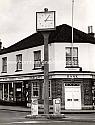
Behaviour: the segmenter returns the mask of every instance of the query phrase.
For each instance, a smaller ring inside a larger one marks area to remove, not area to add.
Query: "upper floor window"
[[[66,47],[66,66],[78,66],[78,48],[77,47],[73,47],[73,54],[72,52],[72,48],[70,47]]]
[[[2,72],[7,72],[7,57],[3,57],[5,58],[2,58]]]
[[[33,82],[32,85],[32,97],[39,97],[39,86],[38,82]]]
[[[16,70],[22,70],[22,54],[18,54],[20,55],[16,55]]]
[[[41,51],[40,50],[38,51],[34,51],[34,68],[41,68]]]

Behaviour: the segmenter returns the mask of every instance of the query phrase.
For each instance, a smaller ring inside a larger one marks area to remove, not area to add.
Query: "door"
[[[81,109],[81,93],[80,86],[65,86],[65,109]]]

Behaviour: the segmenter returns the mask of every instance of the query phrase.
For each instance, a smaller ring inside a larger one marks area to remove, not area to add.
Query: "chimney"
[[[95,34],[93,32],[93,26],[88,26],[88,34],[94,38],[95,38]]]
[[[0,51],[2,48],[2,43],[0,38]]]

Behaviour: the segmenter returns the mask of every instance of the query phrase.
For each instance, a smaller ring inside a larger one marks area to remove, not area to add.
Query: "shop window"
[[[0,99],[2,99],[3,95],[2,96],[3,90],[3,88],[1,82],[0,84]]]
[[[49,99],[53,98],[52,97],[51,90],[51,81],[49,79]],[[42,97],[44,100],[44,82],[43,85],[43,90]]]
[[[38,51],[34,51],[34,69],[39,68],[41,68],[41,51],[40,50]]]
[[[12,101],[13,101],[13,83],[10,83],[9,86],[9,100]]]
[[[16,55],[16,70],[19,71],[17,70],[22,70],[22,54],[18,54],[20,55]]]
[[[16,82],[16,100],[17,102],[22,101],[22,82],[18,82],[17,84]]]
[[[6,100],[7,102],[8,98],[8,84],[4,84],[4,100]]]
[[[7,72],[7,57],[3,57],[5,58],[2,58],[2,72]]]
[[[95,81],[92,87],[92,91],[93,101],[93,106],[95,106]]]
[[[32,85],[32,97],[39,97],[39,86],[38,82],[33,82]]]
[[[78,48],[77,47],[73,47],[73,54],[72,52],[72,48],[70,47],[66,47],[66,66],[78,66]],[[72,56],[73,56],[73,57],[72,58]]]

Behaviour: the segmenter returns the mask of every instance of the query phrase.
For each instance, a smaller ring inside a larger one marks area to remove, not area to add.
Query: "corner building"
[[[49,38],[49,45],[48,43],[49,49],[49,91],[49,101],[51,108],[53,104],[53,99],[59,98],[61,99],[61,103],[62,109],[81,109],[79,110],[86,109],[94,109],[95,105],[95,38],[94,38],[92,33],[87,34],[74,28],[74,33],[73,56],[73,61],[71,57],[72,53],[71,44],[71,33],[72,29],[69,25],[63,24],[64,25],[57,26],[55,31],[51,31]],[[36,98],[38,99],[39,107],[42,107],[44,103],[44,65],[42,65],[44,58],[44,42],[43,37],[40,33],[36,33],[32,35],[7,48],[3,49],[1,49],[0,54],[0,103],[14,105],[20,105],[29,106],[32,98]],[[73,62],[73,66],[72,65],[71,61],[72,62]]]

